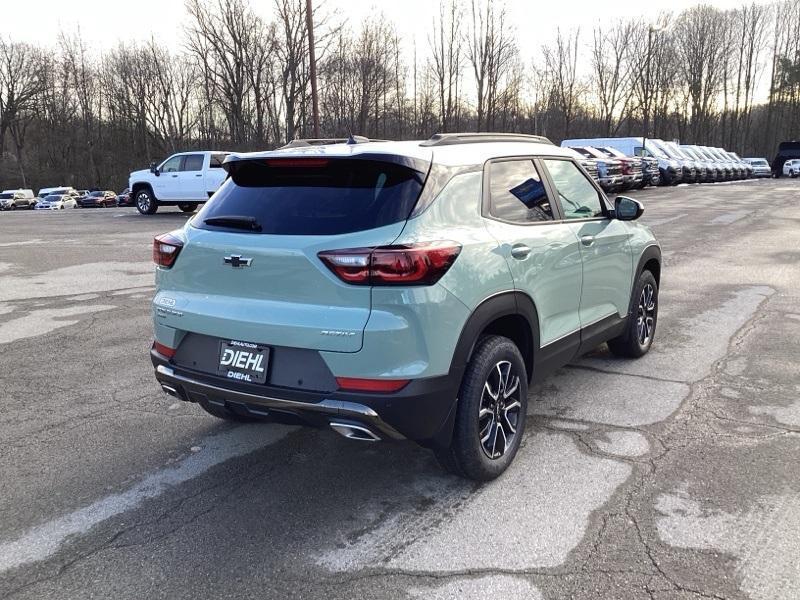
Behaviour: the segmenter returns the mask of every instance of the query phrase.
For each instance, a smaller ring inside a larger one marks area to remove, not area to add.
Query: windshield
[[[680,148],[676,144],[671,142],[666,142],[665,146],[667,150],[671,151],[672,156],[682,159],[686,160],[691,158]]]
[[[10,199],[14,198],[13,193],[0,193],[0,199]]]
[[[90,197],[100,197],[104,195],[104,192],[100,191],[90,192]]]
[[[601,151],[611,156],[622,158],[627,156],[625,154],[614,148],[608,147],[604,147],[599,149],[601,150]]]
[[[653,140],[647,140],[645,143],[645,148],[656,157],[664,159],[666,158],[670,158],[668,154]]]
[[[236,161],[229,166],[231,176],[194,219],[191,224],[206,229],[228,228],[234,219],[238,222],[247,221],[251,230],[266,234],[291,235],[333,235],[376,228],[406,220],[413,209],[422,190],[425,174],[411,167],[381,160],[338,158],[276,158]],[[426,164],[419,169],[428,169]]]
[[[54,195],[49,195],[43,200],[50,202],[57,201],[61,199],[62,197],[61,195],[53,194]]]

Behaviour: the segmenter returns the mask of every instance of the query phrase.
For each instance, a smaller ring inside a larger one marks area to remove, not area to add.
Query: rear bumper
[[[319,426],[342,422],[356,424],[367,428],[382,439],[410,439],[418,442],[447,445],[452,429],[451,415],[455,407],[461,372],[444,376],[413,380],[399,392],[388,394],[367,394],[336,391],[328,393],[308,392],[270,386],[247,386],[232,384],[226,379],[184,369],[173,364],[155,350],[151,350],[151,360],[155,368],[155,376],[165,392],[185,401],[211,403],[256,416],[278,418],[289,415],[308,425]]]

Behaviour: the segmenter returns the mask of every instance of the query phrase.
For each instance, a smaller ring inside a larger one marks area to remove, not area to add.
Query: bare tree
[[[559,111],[563,120],[563,137],[569,137],[584,89],[579,77],[577,68],[580,30],[576,29],[565,36],[559,29],[553,46],[545,46],[543,50],[548,78],[551,105]]]
[[[42,91],[44,83],[40,74],[41,56],[37,49],[28,44],[10,41],[0,38],[0,157],[3,153],[6,132],[10,133],[14,147],[17,167],[23,188],[27,186],[27,181],[23,158],[23,151],[27,129],[33,119],[38,94]]]
[[[500,4],[496,11],[497,4],[490,1],[471,0],[471,20],[467,46],[468,58],[473,70],[477,92],[477,131],[493,126],[498,106],[504,93],[503,86],[513,67],[517,65],[518,49],[512,36],[504,5]]]
[[[461,43],[462,39],[461,28],[461,5],[457,0],[449,0],[448,4],[441,0],[439,8],[439,18],[434,20],[433,27],[433,37],[429,39],[429,44],[432,54],[432,65],[438,85],[439,107],[442,131],[449,131],[454,125],[454,121],[457,117],[458,97],[458,83],[461,76],[463,57]]]
[[[592,55],[592,64],[594,88],[599,110],[599,116],[604,126],[604,134],[608,136],[617,133],[623,116],[627,114],[633,94],[632,81],[635,73],[643,67],[637,56],[632,56],[628,48],[637,26],[633,21],[619,23],[609,28],[595,28],[593,36]]]

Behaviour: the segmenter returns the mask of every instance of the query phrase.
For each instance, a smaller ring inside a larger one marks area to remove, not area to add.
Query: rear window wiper
[[[211,226],[227,227],[259,232],[263,229],[255,217],[240,215],[226,215],[224,216],[215,216],[204,219],[204,223]]]

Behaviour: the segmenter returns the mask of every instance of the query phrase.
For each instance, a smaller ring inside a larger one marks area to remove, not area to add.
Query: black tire
[[[620,357],[637,358],[647,353],[652,345],[656,330],[658,311],[658,285],[654,276],[650,271],[646,270],[641,273],[633,291],[627,321],[624,332],[618,337],[608,341],[608,346],[612,353]]]
[[[204,401],[199,402],[199,405],[209,414],[220,419],[232,422],[239,422],[241,423],[258,421],[259,419],[234,412],[223,406]]]
[[[158,209],[158,202],[150,189],[146,187],[136,189],[135,196],[135,204],[139,213],[145,215],[150,215],[155,214]]]
[[[198,205],[198,203],[181,203],[177,205],[181,211],[189,213],[193,212],[197,209]]]
[[[453,435],[450,447],[435,450],[438,461],[446,470],[459,476],[478,481],[489,481],[501,475],[512,462],[518,450],[524,433],[527,407],[528,379],[523,359],[517,346],[508,338],[493,335],[482,338],[478,343],[465,371],[460,389]],[[503,451],[497,447],[501,432],[503,437]],[[492,387],[496,388],[497,396],[491,394]]]

